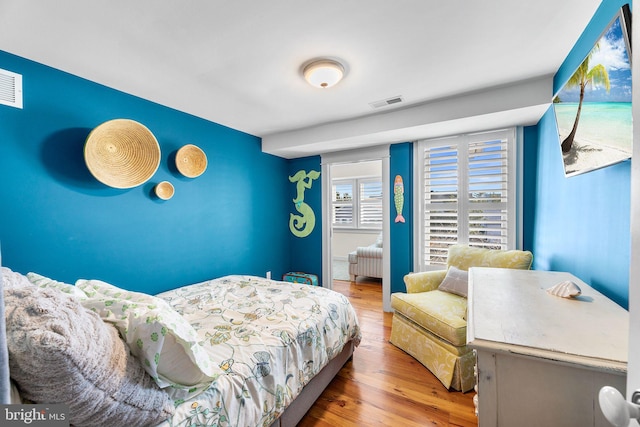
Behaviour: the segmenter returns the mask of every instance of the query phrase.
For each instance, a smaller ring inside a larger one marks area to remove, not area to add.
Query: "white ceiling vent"
[[[370,103],[369,105],[373,108],[375,109],[400,103],[404,101],[403,100],[402,96],[397,96],[395,97],[387,98],[387,99]]]
[[[0,104],[19,108],[23,108],[22,85],[22,75],[0,69]]]

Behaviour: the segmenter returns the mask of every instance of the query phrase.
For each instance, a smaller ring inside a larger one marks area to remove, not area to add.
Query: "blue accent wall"
[[[551,107],[537,125],[537,177],[535,187],[535,203],[531,249],[534,254],[534,268],[543,270],[568,271],[600,291],[624,307],[628,307],[628,291],[630,256],[630,161],[569,178],[564,177],[560,148],[554,113]],[[627,2],[604,0],[586,29],[554,77],[554,94],[562,87],[593,46],[621,6]]]
[[[529,126],[523,128],[523,151],[522,155],[523,159],[523,185],[522,208],[523,221],[522,240],[522,249],[532,251],[533,253],[533,248],[535,225],[535,214],[537,186],[537,168],[538,130],[538,126]]]
[[[303,237],[296,237],[289,229],[290,215],[300,215],[293,202],[297,195],[296,185],[288,182],[288,188],[286,205],[287,213],[284,218],[290,243],[290,261],[291,271],[298,271],[318,275],[319,284],[323,284],[322,267],[322,176],[311,182],[311,188],[306,189],[304,193],[304,202],[313,210],[315,217],[315,226],[310,235]],[[314,156],[297,159],[289,161],[289,176],[295,175],[298,171],[303,170],[308,173],[313,170],[319,172],[321,171],[321,156]]]
[[[77,278],[95,278],[134,290],[154,293],[178,286],[228,274],[253,274],[263,276],[269,269],[276,278],[289,270],[290,241],[287,222],[291,197],[288,178],[289,164],[287,160],[262,153],[259,138],[149,102],[13,55],[0,51],[0,67],[23,75],[24,110],[0,105],[0,240],[2,244],[4,265],[22,273],[32,271],[73,284]],[[130,118],[147,126],[158,139],[162,152],[160,168],[147,183],[129,190],[113,189],[97,181],[84,164],[83,147],[89,132],[101,123],[114,118]],[[208,156],[208,168],[204,174],[194,179],[183,177],[175,168],[175,151],[187,143],[201,147]],[[153,186],[164,179],[173,182],[176,196],[166,202],[153,195]]]
[[[390,145],[390,173],[389,192],[391,199],[391,206],[389,218],[391,243],[390,258],[391,269],[390,276],[391,281],[390,286],[391,292],[406,292],[406,287],[403,280],[404,275],[413,271],[413,184],[413,171],[412,142]],[[394,200],[394,180],[396,175],[400,175],[403,179],[404,191],[404,200],[403,215],[406,223],[395,223],[396,211]]]

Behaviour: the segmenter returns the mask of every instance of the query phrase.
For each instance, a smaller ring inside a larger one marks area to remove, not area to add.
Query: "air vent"
[[[22,75],[0,69],[0,104],[19,108],[23,108],[22,89]]]
[[[403,98],[401,96],[398,96],[390,98],[384,100],[373,102],[369,104],[371,107],[375,109],[391,105],[397,104],[403,102]]]

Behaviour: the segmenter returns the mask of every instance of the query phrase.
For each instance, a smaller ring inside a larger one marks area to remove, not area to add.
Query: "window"
[[[356,179],[334,180],[332,186],[332,217],[333,225],[340,228],[377,229],[381,229],[383,217],[382,212],[382,181],[380,177],[374,178],[362,178]]]
[[[515,248],[516,220],[515,186],[516,180],[515,129],[467,135],[418,142],[416,154],[417,176],[416,188],[420,193],[418,200],[422,200],[418,215],[417,225],[419,264],[418,268],[427,269],[431,266],[446,264],[448,247],[456,243],[465,243],[471,246],[495,249],[511,249]]]
[[[341,226],[350,227],[354,226],[353,218],[354,206],[354,200],[353,196],[354,192],[354,181],[342,181],[338,182],[334,182],[332,194],[333,202],[333,226]]]

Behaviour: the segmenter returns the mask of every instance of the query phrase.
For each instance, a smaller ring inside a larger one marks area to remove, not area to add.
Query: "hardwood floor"
[[[375,425],[396,426],[447,426],[476,427],[477,423],[472,400],[475,393],[450,392],[421,364],[404,352],[388,342],[391,327],[392,313],[383,313],[380,281],[361,282],[360,278],[357,283],[345,281],[334,281],[334,290],[347,296],[357,311],[363,336],[360,346],[356,348],[353,359],[346,364],[301,421],[298,426],[371,426]]]

